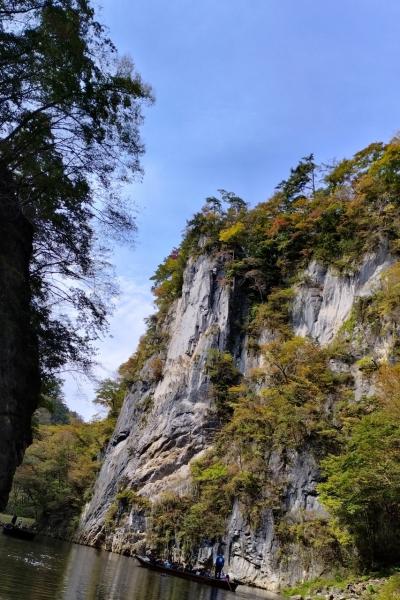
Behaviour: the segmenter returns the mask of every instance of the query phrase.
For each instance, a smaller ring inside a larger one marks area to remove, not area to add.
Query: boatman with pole
[[[223,568],[224,564],[224,557],[221,552],[220,550],[219,552],[216,559],[215,566],[215,577],[218,579],[222,578],[221,577],[221,572]]]

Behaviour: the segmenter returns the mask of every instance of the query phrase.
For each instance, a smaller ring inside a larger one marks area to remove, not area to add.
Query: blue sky
[[[104,0],[97,16],[107,27],[120,53],[131,55],[144,80],[152,85],[157,102],[145,111],[146,120],[141,132],[147,150],[142,162],[145,172],[143,182],[129,188],[137,207],[139,229],[135,248],[118,249],[114,256],[122,290],[111,325],[112,336],[100,343],[98,377],[108,376],[134,351],[139,335],[144,331],[143,318],[152,311],[149,278],[163,258],[178,243],[187,219],[202,205],[203,199],[221,188],[235,192],[253,205],[266,199],[302,156],[313,151],[318,162],[326,162],[349,155],[373,141],[390,139],[400,128],[400,1],[392,0]],[[88,418],[96,411],[90,403],[93,388],[85,381],[68,380],[66,391],[68,404]]]

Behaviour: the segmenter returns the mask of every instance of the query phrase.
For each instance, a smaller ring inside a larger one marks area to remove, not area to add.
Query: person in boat
[[[190,561],[188,562],[184,565],[184,570],[188,572],[192,572],[193,570],[193,565]]]
[[[157,557],[153,551],[151,550],[149,551],[147,551],[146,554],[147,558],[152,562],[157,562]]]
[[[221,574],[224,564],[224,556],[221,554],[223,553],[218,553],[215,564],[215,576],[218,580],[219,579],[221,578]]]
[[[16,526],[17,520],[18,519],[17,515],[13,515],[12,519],[11,520],[11,524],[14,526]]]

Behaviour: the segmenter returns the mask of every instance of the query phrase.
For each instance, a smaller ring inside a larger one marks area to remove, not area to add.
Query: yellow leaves
[[[400,574],[396,572],[391,578],[387,580],[379,591],[377,597],[378,600],[400,600]]]
[[[288,384],[290,380],[300,381],[305,379],[311,382],[322,378],[321,382],[325,384],[327,380],[325,371],[327,371],[325,354],[313,342],[301,337],[296,336],[283,342],[279,340],[274,341],[262,347],[262,351],[266,362],[266,368],[267,372],[276,384]]]
[[[219,238],[220,241],[226,243],[233,242],[237,242],[245,229],[245,224],[240,221],[227,228],[220,231]]]
[[[245,393],[246,389],[247,389],[245,385],[244,384],[240,384],[240,385],[231,386],[228,390],[229,394],[236,396],[237,395]]]
[[[237,402],[240,401],[241,398],[246,395],[247,390],[247,386],[246,385],[242,383],[242,384],[230,386],[227,391],[228,395],[229,403],[231,407],[234,407]]]
[[[378,294],[379,298],[378,306],[381,313],[386,316],[396,311],[399,311],[400,305],[400,262],[399,261],[384,271],[381,278],[382,286],[382,291]]]
[[[290,337],[291,333],[291,328],[289,324],[291,307],[295,291],[291,288],[282,289],[278,288],[273,288],[270,292],[268,296],[267,302],[255,306],[252,311],[252,319],[249,328],[250,332],[254,335],[260,334],[262,330],[266,327],[279,334],[284,338]]]
[[[386,411],[396,419],[400,419],[400,363],[393,364],[395,365],[385,364],[381,365],[375,379],[378,398],[382,403]]]
[[[368,170],[362,171],[356,186],[357,193],[362,194],[369,200],[376,199],[383,196],[395,198],[398,197],[400,186],[400,146],[395,139],[393,142],[383,147],[383,151],[375,152],[373,158],[374,160],[370,162]]]

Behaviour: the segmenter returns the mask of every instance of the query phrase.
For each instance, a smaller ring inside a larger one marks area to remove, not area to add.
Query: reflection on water
[[[269,597],[265,592],[240,587],[235,594],[181,579],[162,575],[139,567],[134,559],[68,543],[60,542],[46,538],[29,542],[6,537],[0,534],[0,600],[165,600],[246,600]]]

